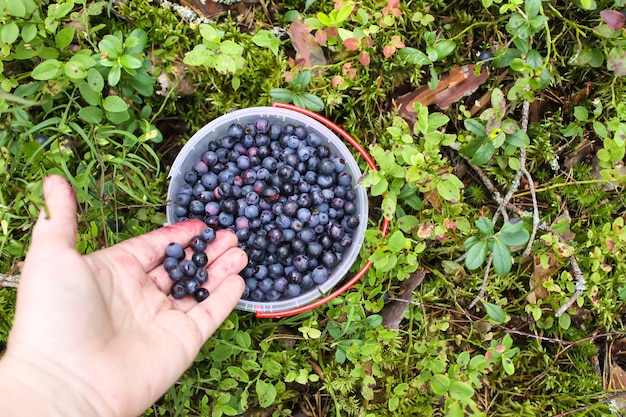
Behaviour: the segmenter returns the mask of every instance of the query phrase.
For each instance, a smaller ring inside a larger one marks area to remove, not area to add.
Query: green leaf
[[[104,80],[100,72],[93,68],[88,70],[87,78],[87,82],[90,88],[96,92],[101,92],[104,87]]]
[[[449,389],[449,393],[451,397],[460,401],[469,401],[474,395],[474,391],[472,387],[467,382],[461,381],[456,380],[451,382]]]
[[[26,18],[26,8],[21,0],[7,0],[5,3],[6,11],[9,15],[17,17]]]
[[[312,94],[308,93],[298,94],[294,96],[294,104],[299,106],[313,111],[318,112],[324,109],[324,102],[318,97]]]
[[[270,90],[270,95],[275,102],[290,103],[293,101],[294,94],[291,90],[283,88],[273,88],[275,89]]]
[[[511,359],[507,357],[502,357],[502,361],[503,369],[507,375],[513,375],[515,372],[515,368],[513,363]]]
[[[571,324],[571,317],[566,312],[559,317],[558,322],[559,326],[564,330],[568,330]]]
[[[476,137],[481,138],[487,137],[487,133],[483,124],[477,120],[473,119],[467,119],[464,124],[466,129],[473,133]]]
[[[5,24],[2,28],[0,32],[0,39],[3,43],[7,44],[11,44],[16,41],[19,36],[20,32],[18,25],[13,22]]]
[[[122,112],[106,112],[105,115],[108,120],[115,124],[123,123],[129,120],[130,118],[128,111],[124,111]]]
[[[387,242],[388,246],[391,251],[396,253],[401,251],[404,247],[405,241],[406,240],[403,233],[398,230],[393,233],[392,233]]]
[[[398,51],[398,56],[403,60],[410,64],[418,66],[428,65],[432,63],[432,62],[425,53],[417,49],[409,47],[405,47]]]
[[[146,46],[148,42],[148,36],[146,32],[142,29],[134,29],[128,37],[125,43],[125,54],[141,54]]]
[[[525,229],[523,227],[523,222],[518,222],[522,224],[518,229],[514,229],[506,228],[508,222],[503,225],[501,231],[497,235],[498,240],[507,246],[510,247],[525,245],[528,241],[530,237],[530,233]]]
[[[39,80],[49,80],[55,78],[62,74],[62,68],[63,64],[55,59],[50,59],[41,63],[34,68],[31,74],[32,78]]]
[[[339,10],[336,15],[336,23],[340,23],[344,21],[349,17],[352,12],[354,6],[349,4],[344,6],[340,9]]]
[[[394,218],[396,214],[397,200],[397,196],[393,193],[388,193],[383,200],[381,207],[383,214],[384,218],[390,220]]]
[[[530,144],[530,140],[527,134],[523,130],[519,130],[511,135],[507,135],[505,143],[519,148],[526,148]]]
[[[111,68],[108,75],[108,84],[113,87],[117,85],[119,83],[121,76],[121,67],[117,64],[112,67]]]
[[[450,380],[448,376],[443,374],[436,374],[432,376],[430,382],[430,386],[433,393],[439,396],[445,395],[448,390],[450,386]]]
[[[81,119],[88,123],[97,124],[101,122],[104,115],[104,112],[99,107],[89,106],[88,107],[84,107],[79,110],[78,114]]]
[[[413,233],[417,229],[420,224],[418,218],[414,215],[405,215],[398,218],[397,223],[398,221],[398,226],[404,233],[409,234]]]
[[[141,68],[143,63],[141,59],[135,56],[134,56],[127,54],[123,54],[119,59],[119,61],[120,65],[126,69],[137,69]]]
[[[113,60],[117,59],[121,53],[123,49],[123,45],[121,40],[115,36],[111,35],[105,35],[102,40],[98,44],[101,53],[106,54],[106,58]]]
[[[493,320],[498,323],[503,323],[507,320],[507,316],[503,309],[499,306],[482,300],[482,303],[488,316]]]
[[[63,49],[69,46],[74,39],[75,31],[74,27],[65,27],[57,32],[55,40],[56,45],[59,49]]]
[[[207,65],[207,62],[211,62],[214,55],[212,51],[207,51],[206,46],[201,44],[202,45],[196,45],[193,50],[186,53],[183,59],[183,62],[188,65],[195,66]]]
[[[123,112],[128,110],[128,106],[124,100],[118,96],[111,95],[105,98],[103,102],[103,107],[106,111],[114,113]]]
[[[273,403],[275,399],[277,394],[276,389],[272,384],[259,379],[256,383],[255,388],[259,402],[259,405],[264,408],[270,407]]]
[[[334,23],[327,14],[320,12],[317,14],[317,18],[323,26],[333,26],[333,22]]]
[[[227,369],[228,374],[233,378],[238,381],[246,383],[249,382],[249,377],[248,373],[244,371],[240,368],[235,366],[228,366]]]
[[[484,263],[487,256],[488,245],[487,241],[483,240],[478,240],[467,250],[465,261],[465,265],[469,270],[473,270],[478,268]]]
[[[212,26],[208,24],[201,24],[199,28],[200,33],[205,40],[212,42],[219,43],[224,33],[218,30]]]
[[[235,42],[231,40],[225,40],[220,44],[219,49],[221,53],[229,55],[242,55],[243,51],[243,47]]]
[[[265,30],[261,30],[252,37],[252,41],[257,45],[263,47],[269,48],[273,54],[277,56],[279,52],[280,40],[279,38],[269,31]]]
[[[66,76],[73,80],[79,80],[83,79],[87,76],[87,72],[84,67],[82,63],[78,61],[70,61],[65,64],[64,68],[64,72]]]
[[[299,92],[305,89],[309,84],[311,80],[312,74],[310,70],[303,70],[297,75],[293,78],[290,84],[293,88],[293,92]]]
[[[507,274],[510,270],[512,266],[511,254],[508,246],[503,243],[500,239],[496,238],[493,242],[493,264],[495,272],[501,275]]]
[[[449,121],[449,117],[441,113],[433,113],[428,116],[428,131],[431,132],[442,126],[446,125]]]
[[[379,181],[374,185],[372,186],[371,191],[372,196],[377,196],[381,195],[387,191],[388,187],[388,183],[385,177],[380,177],[380,181]]]
[[[450,177],[438,182],[436,188],[439,194],[446,200],[452,202],[459,202],[461,194],[460,190],[463,188],[463,184],[456,176],[452,175]]]
[[[494,233],[494,225],[492,221],[488,218],[486,217],[482,217],[476,221],[475,224],[476,226],[483,235],[493,235]]]
[[[538,15],[540,10],[542,0],[525,0],[524,10],[528,18],[530,18]]]
[[[22,40],[26,43],[30,43],[37,35],[38,31],[37,26],[36,24],[29,23],[25,23],[21,30],[21,32]]]
[[[451,40],[443,40],[434,45],[437,55],[437,59],[440,60],[450,55],[456,48],[456,43]]]
[[[95,91],[91,88],[87,82],[83,82],[78,85],[79,91],[81,95],[86,102],[92,106],[99,106],[101,103],[101,96],[100,92]]]

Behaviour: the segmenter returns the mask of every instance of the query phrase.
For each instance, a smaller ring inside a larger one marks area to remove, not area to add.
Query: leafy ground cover
[[[289,101],[318,112],[345,128],[369,150],[380,170],[372,171],[360,160],[372,204],[364,248],[354,270],[372,260],[370,272],[346,294],[309,313],[268,321],[236,310],[205,346],[190,369],[145,415],[355,416],[460,415],[524,416],[609,415],[620,413],[625,385],[623,319],[626,298],[623,159],[626,145],[626,46],[624,1],[579,0],[560,2],[533,0],[368,1],[192,2],[187,8],[169,1],[0,0],[0,228],[0,274],[0,350],[10,328],[20,267],[35,217],[42,206],[41,179],[56,172],[72,181],[79,203],[79,251],[89,252],[163,225],[168,167],[183,144],[200,126],[232,109]],[[391,221],[386,236],[379,230],[384,219]]]

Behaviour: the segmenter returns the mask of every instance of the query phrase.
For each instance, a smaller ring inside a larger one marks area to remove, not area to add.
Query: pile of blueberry
[[[201,234],[192,238],[189,245],[193,252],[191,259],[185,259],[185,252],[181,244],[174,242],[170,242],[166,248],[166,256],[163,265],[173,283],[170,289],[172,297],[176,299],[181,299],[188,295],[192,295],[198,303],[209,297],[209,291],[200,286],[208,281],[208,273],[205,267],[208,263],[208,257],[205,251],[208,244],[215,240],[216,236],[215,230],[211,228],[205,228]]]
[[[334,154],[317,133],[292,124],[271,123],[267,118],[260,118],[244,126],[236,123],[229,126],[225,136],[209,142],[206,150],[189,171],[183,173],[184,184],[178,191],[173,203],[174,214],[180,220],[191,218],[201,219],[212,229],[231,229],[236,233],[240,246],[248,255],[249,263],[242,273],[246,283],[243,299],[258,301],[274,301],[296,297],[306,291],[327,281],[333,268],[341,262],[344,251],[352,244],[352,234],[359,224],[358,213],[352,175],[346,171],[344,159]]]

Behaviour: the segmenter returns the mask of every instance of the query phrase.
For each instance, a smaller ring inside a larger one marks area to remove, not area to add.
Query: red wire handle
[[[351,287],[363,277],[372,265],[372,261],[368,261],[357,274],[336,290],[328,295],[309,304],[289,310],[278,312],[264,312],[260,310],[256,312],[256,317],[261,318],[278,318],[291,316],[312,310],[330,301],[343,293]],[[310,117],[324,124],[328,127],[333,130],[354,147],[362,156],[373,171],[379,171],[373,159],[361,145],[349,134],[343,129],[331,121],[316,113],[291,104],[275,102],[272,107],[282,108],[298,112]],[[381,230],[385,237],[389,227],[389,220],[384,219]]]

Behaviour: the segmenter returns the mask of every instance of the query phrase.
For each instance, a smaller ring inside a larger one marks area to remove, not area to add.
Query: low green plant
[[[511,249],[517,247],[524,245],[529,241],[530,234],[524,227],[524,222],[519,218],[514,221],[508,221],[504,223],[499,231],[495,233],[495,227],[493,222],[486,217],[482,217],[474,223],[480,232],[480,236],[472,236],[465,240],[464,246],[467,251],[465,261],[465,266],[470,270],[476,269],[483,265],[489,254],[493,254],[493,266],[496,273],[503,275],[510,272],[512,265]]]
[[[305,92],[311,81],[312,77],[312,71],[307,69],[302,71],[294,77],[289,83],[290,88],[275,88],[270,91],[270,95],[274,101],[286,103],[293,103],[298,106],[314,111],[321,111],[324,107],[324,102],[318,97],[311,93]]]

